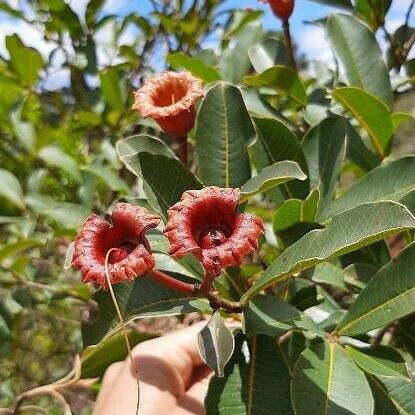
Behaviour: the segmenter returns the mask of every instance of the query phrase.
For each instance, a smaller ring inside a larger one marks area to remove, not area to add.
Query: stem
[[[194,294],[196,291],[195,285],[183,282],[168,275],[158,270],[153,269],[150,273],[151,278],[156,281],[174,290],[190,294]]]
[[[283,21],[283,27],[284,37],[287,49],[289,60],[292,67],[296,72],[297,70],[297,63],[295,57],[290,30],[289,20],[287,19]]]
[[[183,164],[187,167],[188,165],[188,147],[187,136],[186,136],[180,140],[178,144],[179,156],[179,157]]]
[[[206,294],[206,297],[209,301],[213,309],[214,308],[222,308],[230,312],[235,313],[239,313],[243,311],[243,307],[241,303],[239,302],[233,302],[222,297],[216,292],[210,292]]]
[[[109,256],[112,252],[118,248],[111,248],[107,253],[105,259],[104,268],[105,266],[105,274],[106,280],[114,306],[116,310],[119,321],[121,325],[127,348],[130,360],[135,373],[135,376],[137,384],[137,398],[136,415],[138,415],[139,407],[140,395],[139,380],[138,373],[138,369],[133,358],[131,345],[129,341],[127,328],[117,302],[112,286],[109,274],[108,267]]]
[[[198,292],[201,294],[208,294],[210,291],[212,287],[214,280],[217,276],[216,274],[210,274],[206,272],[206,273],[200,286]]]

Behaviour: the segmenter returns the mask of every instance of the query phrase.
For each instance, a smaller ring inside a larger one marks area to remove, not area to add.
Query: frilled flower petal
[[[193,128],[195,119],[195,111],[194,106],[197,100],[203,96],[202,84],[200,80],[187,72],[176,73],[174,72],[164,72],[159,76],[151,80],[146,81],[144,85],[135,93],[135,102],[132,108],[137,111],[144,117],[151,117],[158,123],[163,130],[177,138],[183,138]]]
[[[223,188],[212,186],[199,190],[187,191],[182,195],[182,200],[171,207],[168,212],[169,220],[164,231],[170,243],[169,253],[177,259],[190,252],[202,262],[208,273],[218,275],[223,267],[240,265],[243,258],[257,249],[257,238],[264,233],[263,223],[260,219],[248,214],[237,214],[236,210],[238,205],[240,193],[239,189]]]
[[[110,279],[113,284],[126,280],[132,280],[151,270],[155,264],[149,245],[144,235],[148,229],[156,227],[160,223],[160,218],[141,207],[125,203],[118,203],[112,213],[112,223],[94,214],[90,215],[83,225],[75,241],[75,247],[72,264],[80,270],[84,282],[96,282],[106,288],[105,267],[105,260],[108,250],[113,249],[110,254],[108,268]]]

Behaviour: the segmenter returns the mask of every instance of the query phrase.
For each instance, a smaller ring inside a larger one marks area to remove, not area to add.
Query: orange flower
[[[135,101],[133,108],[144,117],[150,117],[154,119],[166,133],[168,133],[178,140],[183,140],[194,125],[195,119],[195,104],[197,100],[203,96],[202,84],[200,80],[187,72],[175,73],[177,72],[164,72],[159,76],[151,80],[146,81],[144,85],[135,93]]]
[[[126,203],[117,203],[112,214],[112,224],[103,218],[94,214],[90,215],[83,225],[75,241],[75,248],[72,260],[72,265],[80,270],[84,282],[93,281],[106,288],[105,267],[105,260],[108,250],[114,249],[109,256],[108,272],[112,284],[136,278],[152,270],[155,263],[149,244],[144,233],[150,228],[154,228],[160,223],[160,218],[148,212],[144,208]]]
[[[267,3],[270,4],[272,10],[275,16],[279,18],[284,21],[287,21],[291,15],[293,11],[295,2],[294,0],[259,0],[263,3]]]
[[[254,252],[258,247],[257,239],[264,233],[264,226],[261,219],[247,213],[236,213],[240,195],[239,189],[211,186],[200,190],[187,191],[183,194],[182,199],[168,210],[169,220],[164,231],[170,243],[169,254],[177,258],[182,258],[186,253],[191,253],[202,262],[207,274],[212,277],[219,274],[222,268],[233,266],[239,266],[245,256]]]

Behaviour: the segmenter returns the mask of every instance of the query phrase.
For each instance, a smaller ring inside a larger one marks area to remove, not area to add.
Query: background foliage
[[[18,394],[37,385],[51,383],[69,371],[77,354],[82,354],[82,378],[100,376],[110,362],[125,357],[124,346],[116,336],[99,343],[98,349],[84,347],[100,342],[116,319],[96,310],[110,310],[111,302],[100,292],[92,300],[93,288],[81,285],[78,273],[64,267],[66,250],[89,212],[105,213],[120,198],[148,204],[165,215],[165,196],[157,198],[158,190],[181,183],[182,189],[170,195],[169,204],[176,202],[184,190],[201,185],[174,157],[174,144],[151,122],[131,111],[133,91],[147,78],[163,68],[186,69],[203,80],[207,90],[191,140],[198,179],[206,185],[241,187],[247,209],[264,218],[268,232],[254,263],[219,277],[217,287],[227,298],[252,300],[243,316],[254,367],[245,362],[242,345],[246,337],[237,335],[235,352],[225,371],[225,379],[212,381],[206,403],[209,414],[222,413],[233,406],[235,414],[279,413],[340,414],[344,394],[354,396],[354,406],[348,408],[348,414],[415,414],[414,384],[411,380],[415,350],[413,311],[415,282],[413,245],[415,178],[413,107],[414,61],[407,58],[415,33],[408,19],[392,34],[383,27],[391,1],[345,0],[320,2],[340,7],[339,12],[313,24],[323,25],[336,57],[336,68],[311,63],[299,56],[300,72],[291,70],[281,33],[263,31],[260,12],[253,9],[222,9],[220,0],[180,1],[154,1],[151,16],[142,16],[138,11],[123,18],[102,13],[103,0],[91,0],[82,19],[62,0],[39,0],[19,3],[20,8],[1,2],[0,11],[39,30],[52,49],[47,60],[15,33],[5,38],[7,53],[0,57],[0,405],[10,407]],[[207,302],[177,299],[177,295],[164,289],[156,294],[169,301],[164,311],[152,306],[152,300],[147,280],[140,280],[129,286],[118,287],[117,294],[127,317],[210,311]],[[194,280],[200,279],[200,270],[191,258],[177,263],[166,257],[166,243],[157,232],[150,236],[160,269]],[[100,65],[96,32],[103,28],[112,34],[111,65]],[[44,83],[59,61],[70,74],[70,83],[62,89],[50,91]],[[88,413],[93,394],[66,392],[74,413]],[[133,26],[137,38],[131,45],[122,43],[123,33]],[[385,60],[374,35],[378,30],[387,41]],[[236,403],[226,400],[225,391],[243,390]],[[155,171],[168,171],[172,164],[178,168],[177,176],[154,175]],[[135,344],[149,337],[143,333],[131,332]],[[206,47],[206,41],[219,34],[214,50]],[[93,326],[84,323],[82,342],[81,323],[99,314]],[[258,274],[255,285],[248,290],[247,277]],[[42,401],[54,413],[60,413],[51,401]],[[268,399],[275,395],[274,380],[278,379],[278,400]],[[341,346],[335,341],[339,335],[346,339]],[[255,297],[265,287],[269,295]],[[320,407],[328,395],[328,407]],[[226,134],[224,124],[232,126]]]

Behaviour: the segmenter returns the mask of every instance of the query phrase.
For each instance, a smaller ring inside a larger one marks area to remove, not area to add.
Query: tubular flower
[[[202,262],[207,275],[218,275],[222,268],[240,265],[245,256],[255,251],[258,247],[257,239],[264,233],[264,226],[260,219],[252,215],[245,213],[240,214],[236,213],[240,195],[239,189],[223,188],[213,186],[198,190],[186,191],[183,195],[181,201],[172,206],[168,212],[169,219],[164,232],[170,243],[169,254],[179,259],[186,254],[191,253]]]
[[[132,108],[140,113],[144,117],[151,117],[158,123],[163,130],[171,135],[179,141],[184,139],[189,131],[193,128],[195,120],[195,104],[197,100],[203,96],[202,84],[200,80],[192,75],[188,72],[177,73],[168,71],[153,79],[146,81],[144,85],[135,93],[135,102]]]
[[[113,284],[127,280],[132,280],[151,270],[155,264],[148,242],[144,235],[149,228],[154,228],[160,223],[160,218],[150,213],[144,208],[126,203],[117,203],[112,213],[112,224],[101,217],[93,214],[86,219],[75,241],[75,248],[72,260],[72,265],[79,269],[84,282],[96,282],[105,288],[107,285],[105,275],[105,259],[108,251],[113,248],[115,249],[109,254],[108,269],[110,279]]]
[[[287,21],[291,15],[293,11],[295,2],[294,0],[259,0],[263,3],[267,3],[270,4],[272,10],[275,16],[279,18],[284,21]]]

